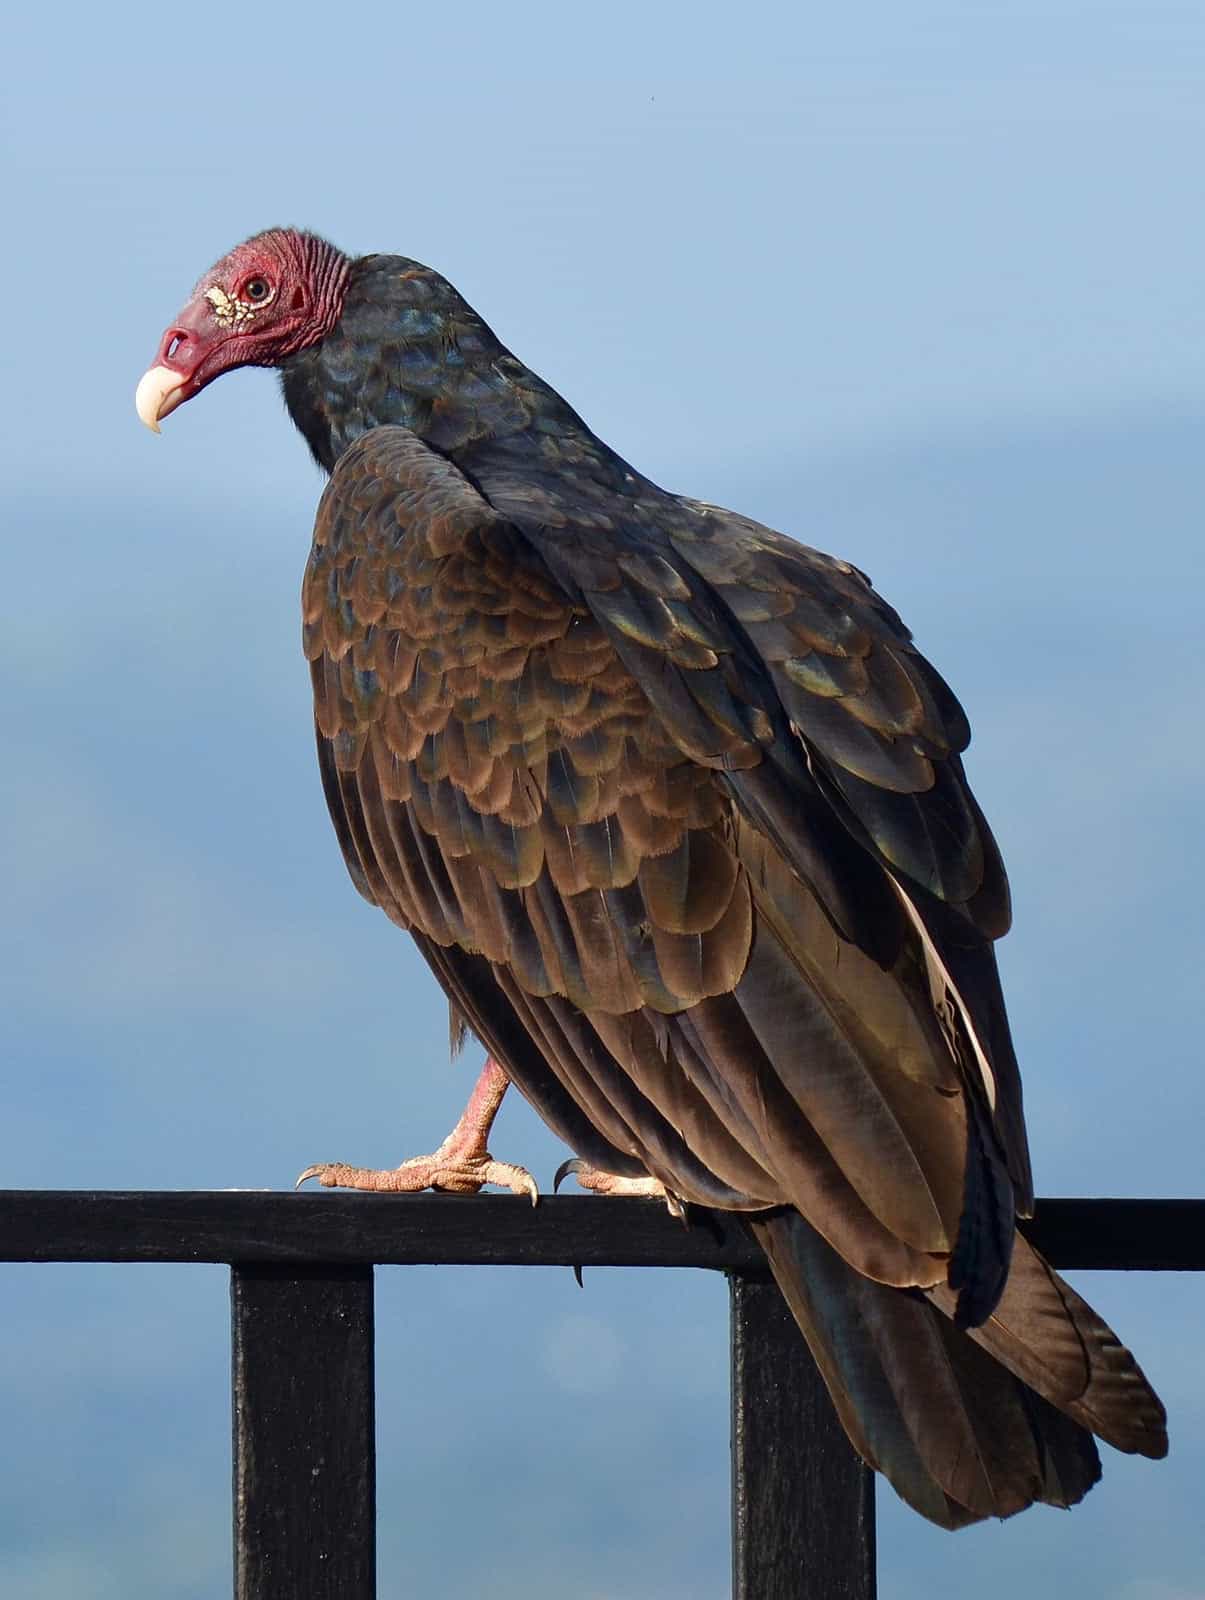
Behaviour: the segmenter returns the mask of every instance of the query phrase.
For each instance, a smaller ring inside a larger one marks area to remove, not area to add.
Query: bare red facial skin
[[[293,230],[272,230],[240,244],[202,277],[187,305],[162,336],[152,369],[164,369],[163,387],[171,382],[166,374],[177,374],[180,382],[166,392],[157,416],[161,419],[223,373],[241,366],[276,366],[288,356],[324,338],[341,313],[349,261],[325,240]]]

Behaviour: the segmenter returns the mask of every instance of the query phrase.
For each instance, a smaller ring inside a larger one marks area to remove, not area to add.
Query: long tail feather
[[[1120,1451],[1161,1459],[1168,1450],[1165,1410],[1130,1351],[1120,1343],[1115,1333],[1020,1234],[1015,1240],[1010,1274],[1001,1299],[989,1320],[969,1333],[973,1340],[1043,1397]],[[954,1316],[955,1298],[948,1288],[926,1291],[927,1297],[949,1316]]]
[[[903,1499],[932,1521],[952,1529],[990,1516],[1007,1517],[1037,1501],[1066,1507],[1080,1500],[1101,1475],[1093,1431],[1123,1449],[1159,1456],[1167,1449],[1162,1407],[1126,1349],[1096,1315],[1023,1240],[1018,1240],[1014,1268],[997,1312],[983,1327],[966,1334],[952,1324],[956,1296],[950,1291],[902,1291],[858,1275],[796,1212],[785,1210],[750,1222],[819,1366],[844,1426],[860,1455],[886,1476]]]

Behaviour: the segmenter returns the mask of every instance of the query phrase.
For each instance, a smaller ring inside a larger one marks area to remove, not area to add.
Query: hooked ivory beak
[[[135,400],[138,417],[152,432],[160,433],[159,423],[186,399],[184,389],[187,379],[179,373],[161,364],[149,369],[138,383]]]

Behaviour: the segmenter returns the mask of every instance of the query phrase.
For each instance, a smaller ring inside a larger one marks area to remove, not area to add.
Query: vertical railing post
[[[373,1326],[373,1275],[371,1267],[244,1265],[232,1267],[233,1425],[235,1600],[375,1600],[375,1466]]]
[[[873,1475],[854,1453],[838,1420],[822,1380],[782,1296],[772,1282],[738,1273],[731,1275],[733,1511],[733,1600],[875,1600],[875,1540]]]

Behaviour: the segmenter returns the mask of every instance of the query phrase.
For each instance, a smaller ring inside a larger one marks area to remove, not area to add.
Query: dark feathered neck
[[[443,276],[402,256],[371,255],[352,262],[342,313],[332,331],[319,343],[289,358],[282,366],[282,385],[287,408],[320,465],[329,472],[349,444],[372,427],[393,424],[409,428],[433,447],[468,469],[472,457],[511,453],[506,443],[527,434],[545,442],[572,436],[613,461],[618,469],[631,470],[598,441],[564,400],[505,349],[487,325]]]

